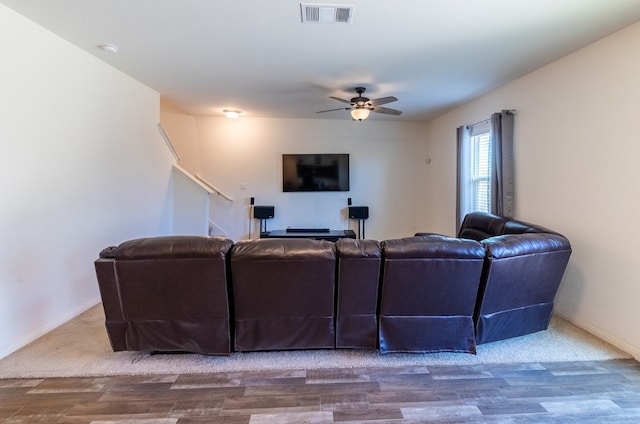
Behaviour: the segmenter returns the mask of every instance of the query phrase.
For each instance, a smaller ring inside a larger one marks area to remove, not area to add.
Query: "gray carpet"
[[[418,366],[433,365],[463,365],[505,363],[606,360],[632,357],[558,317],[554,317],[548,330],[534,334],[478,346],[477,355],[458,353],[412,354],[394,354],[380,355],[377,351],[354,350],[323,350],[235,353],[228,357],[212,357],[194,354],[151,355],[145,352],[112,352],[104,326],[104,313],[100,304],[14,353],[0,360],[0,378],[33,378],[56,377],[195,373],[264,370]]]

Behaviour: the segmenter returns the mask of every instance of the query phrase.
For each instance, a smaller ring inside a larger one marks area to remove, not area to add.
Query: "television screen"
[[[314,191],[349,191],[349,154],[282,154],[283,184],[283,192]]]

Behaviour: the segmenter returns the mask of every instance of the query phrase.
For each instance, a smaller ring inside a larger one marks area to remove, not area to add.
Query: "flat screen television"
[[[283,192],[292,192],[341,191],[349,191],[350,187],[349,180],[349,154],[282,154],[282,162]]]

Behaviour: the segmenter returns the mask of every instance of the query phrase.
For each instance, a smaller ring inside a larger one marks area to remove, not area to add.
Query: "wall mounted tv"
[[[342,191],[349,191],[349,154],[282,154],[283,192],[291,192]]]

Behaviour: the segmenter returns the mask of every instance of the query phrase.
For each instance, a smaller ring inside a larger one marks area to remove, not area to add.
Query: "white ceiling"
[[[4,4],[152,88],[183,109],[197,115],[221,116],[224,108],[241,109],[244,116],[279,118],[309,118],[350,119],[346,110],[318,114],[314,112],[346,106],[328,97],[334,96],[348,99],[355,96],[354,86],[366,86],[368,98],[395,96],[400,100],[384,106],[404,111],[401,116],[371,115],[370,119],[427,120],[559,58],[640,19],[640,0],[330,0],[328,4],[355,5],[352,24],[302,23],[300,2],[291,0],[0,0]],[[106,52],[96,46],[102,43],[112,43],[120,47],[117,54]]]

